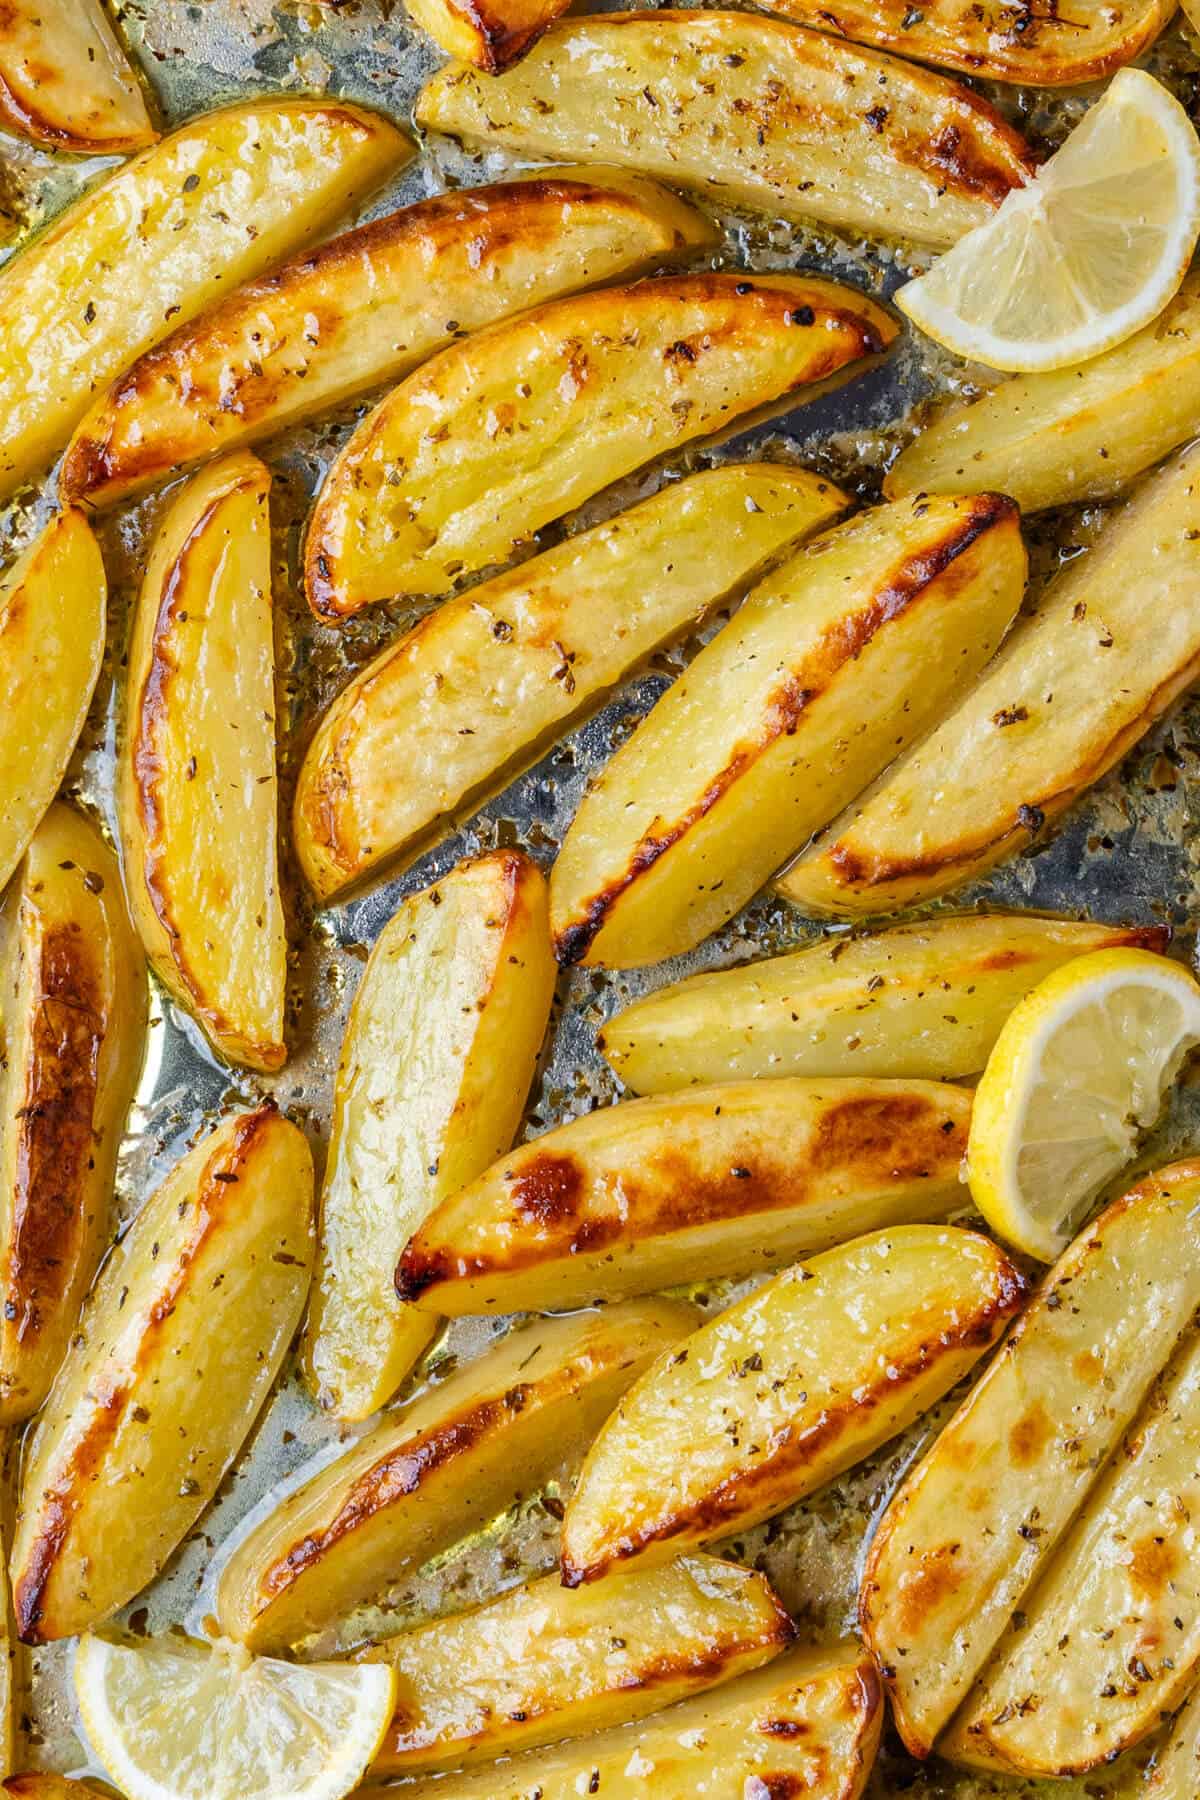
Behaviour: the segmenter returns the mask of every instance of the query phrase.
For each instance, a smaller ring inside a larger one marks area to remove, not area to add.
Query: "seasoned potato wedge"
[[[789,954],[688,978],[651,994],[609,1020],[598,1039],[599,1047],[624,1084],[640,1093],[665,1093],[708,1082],[778,1076],[955,1079],[981,1071],[1008,1013],[1051,971],[1075,956],[1123,945],[1163,952],[1170,934],[1163,928],[1110,926],[1015,914],[965,914],[904,925],[861,936],[828,938]]]
[[[300,1319],[314,1251],[312,1162],[304,1136],[269,1104],[231,1116],[187,1153],[149,1199],[105,1266],[25,1458],[12,1561],[15,1612],[21,1641],[38,1644],[82,1632],[129,1600],[155,1575],[211,1499],[256,1418]]]
[[[8,0],[0,14],[0,123],[47,148],[84,153],[108,154],[139,149],[157,137],[140,84],[99,0]]]
[[[1008,628],[1022,598],[1027,563],[1015,506],[998,494],[895,503],[857,516],[808,544],[765,580],[664,696],[591,786],[566,836],[551,877],[551,920],[560,961],[631,966],[687,951],[735,914],[782,863],[940,715],[953,695],[979,672]]]
[[[848,1080],[815,1082],[798,1078],[775,1083],[745,1082],[704,1089],[676,1098],[635,1101],[587,1114],[522,1146],[442,1204],[410,1241],[395,1275],[399,1292],[450,1315],[570,1306],[701,1280],[760,1272],[875,1229],[907,1222],[943,1219],[966,1202],[958,1171],[965,1152],[971,1105],[969,1090],[931,1083]]]
[[[5,887],[56,792],[85,721],[100,670],[105,640],[107,585],[101,553],[80,509],[72,508],[55,515],[0,583],[0,754],[0,891]]]
[[[871,1545],[860,1593],[860,1624],[890,1686],[897,1725],[913,1753],[927,1755],[983,1668],[1019,1605],[1093,1486],[1098,1470],[1121,1439],[1154,1381],[1191,1325],[1200,1299],[1200,1211],[1196,1206],[1198,1166],[1185,1163],[1148,1178],[1085,1229],[1052,1269],[1001,1353],[893,1500]]]
[[[393,1279],[399,1253],[433,1208],[472,1180],[511,1143],[517,1130],[549,1016],[555,983],[544,879],[533,860],[516,850],[497,850],[453,870],[432,888],[404,900],[376,942],[350,1014],[335,1090],[335,1113],[321,1209],[321,1247],[305,1345],[306,1372],[319,1403],[342,1417],[363,1420],[390,1399],[434,1334],[437,1321],[399,1301]]]
[[[710,241],[714,229],[704,217],[655,183],[614,171],[565,170],[432,197],[337,237],[268,277],[241,288],[140,358],[97,400],[77,429],[64,460],[59,489],[97,506],[111,504],[193,462],[253,442],[403,375],[446,343],[493,320],[576,289],[637,271]]]
[[[1193,1521],[1200,1509],[1200,1341],[1194,1333],[1152,1389],[1139,1415],[1022,1609],[1028,1620],[1019,1631],[1011,1627],[938,1748],[951,1761],[1049,1777],[1084,1773],[1144,1739],[1181,1700],[1195,1681],[1200,1653],[1200,1559],[1196,1556]],[[1200,1164],[1190,1164],[1192,1202],[1200,1196]],[[1172,1183],[1182,1194],[1185,1178],[1177,1167]]]
[[[197,118],[87,190],[48,230],[0,271],[0,499],[32,477],[57,453],[101,389],[129,364],[218,297],[317,236],[412,154],[412,143],[382,118],[341,102],[273,98],[246,103]]]
[[[406,0],[409,12],[446,52],[493,74],[515,62],[566,8],[570,0]]]
[[[614,1800],[746,1800],[803,1795],[806,1800],[860,1800],[874,1761],[884,1712],[877,1676],[856,1646],[847,1644],[823,1650],[799,1650],[711,1694],[689,1700],[647,1721],[617,1727],[549,1751],[532,1752],[484,1770],[430,1779],[399,1790],[414,1800],[574,1800],[589,1792]],[[361,1800],[385,1800],[386,1789],[370,1789]]]
[[[444,1617],[388,1640],[365,1655],[396,1667],[400,1683],[397,1711],[374,1766],[377,1773],[398,1774],[474,1761],[625,1723],[758,1667],[787,1647],[793,1636],[792,1622],[764,1576],[711,1557],[693,1555],[659,1569],[618,1574],[579,1592],[564,1589],[556,1574],[518,1588],[468,1613]]]
[[[989,669],[942,723],[885,774],[779,881],[779,892],[809,914],[876,914],[951,890],[1026,845],[1123,756],[1200,673],[1200,450],[1193,448],[1146,483],[1090,548],[1052,582],[1033,617],[1023,619]]]
[[[1112,496],[1194,434],[1200,411],[1200,274],[1191,274],[1158,319],[1133,337],[1081,366],[1004,380],[970,403],[952,405],[938,414],[902,453],[885,479],[885,490],[891,497],[962,490],[963,484],[993,486],[1012,496],[1025,511]]]
[[[268,501],[270,474],[256,458],[242,451],[198,474],[176,495],[154,541],[134,616],[118,788],[124,868],[133,915],[154,968],[177,1000],[195,1015],[223,1057],[256,1069],[277,1070],[287,1057],[283,1038],[287,945],[278,878],[273,625]]]
[[[238,1545],[222,1574],[218,1592],[218,1616],[225,1633],[259,1651],[291,1645],[345,1613],[538,1488],[567,1457],[585,1446],[631,1380],[696,1323],[694,1307],[656,1299],[544,1322],[510,1334],[475,1361],[403,1407],[294,1491]]]
[[[306,545],[306,586],[314,611],[333,620],[390,595],[438,592],[463,575],[501,560],[544,525],[656,456],[727,426],[737,416],[832,377],[863,357],[883,351],[895,336],[895,325],[877,305],[849,288],[799,277],[703,273],[655,280],[550,303],[453,346],[402,383],[358,428],[333,465],[314,510]]]
[[[731,203],[794,220],[816,220],[853,231],[946,245],[980,222],[1034,168],[1030,148],[976,94],[928,70],[774,19],[733,11],[604,14],[558,21],[517,67],[494,79],[460,63],[438,70],[417,101],[418,124],[474,143],[499,144],[550,157],[593,158],[630,167]]]
[[[770,464],[730,465],[694,474],[620,515],[441,605],[353,678],[320,724],[299,775],[294,814],[295,845],[308,881],[323,899],[341,890],[388,856],[414,854],[455,817],[533,761],[554,736],[610,690],[628,671],[752,578],[769,556],[831,521],[847,503],[836,488],[806,471]]]
[[[0,969],[0,1014],[3,1018],[4,1056],[0,1090],[0,1424],[25,1420],[40,1406],[63,1358],[107,1239],[114,1164],[142,1062],[147,999],[144,962],[126,912],[117,861],[92,823],[64,805],[49,810],[30,845],[8,903],[11,917]]]
[[[1025,1283],[998,1248],[980,1235],[943,1226],[904,1225],[857,1239],[785,1271],[695,1332],[678,1351],[665,1351],[628,1392],[590,1450],[564,1520],[561,1563],[565,1586],[592,1581],[635,1557],[663,1558],[751,1527],[831,1480],[913,1421],[971,1368],[1021,1305]]]
[[[1116,1800],[1194,1800],[1200,1789],[1200,1693],[1194,1692],[1176,1716],[1164,1741],[1158,1746],[1150,1768],[1142,1779],[1140,1770],[1130,1770],[1115,1791]]]
[[[1129,0],[1116,7],[1108,0],[1069,0],[1069,5],[1023,10],[992,0],[925,0],[919,9],[902,0],[840,0],[834,15],[821,0],[763,0],[768,9],[792,20],[976,77],[1042,87],[1068,85],[1100,79],[1137,57],[1152,43],[1173,15],[1177,0]]]

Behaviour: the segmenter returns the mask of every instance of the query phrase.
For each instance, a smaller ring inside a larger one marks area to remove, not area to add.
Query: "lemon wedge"
[[[968,233],[926,273],[897,291],[896,303],[924,333],[961,356],[1007,371],[1043,371],[1078,364],[1125,340],[1157,316],[1178,290],[1200,234],[1200,141],[1183,107],[1163,85],[1140,69],[1123,69],[1055,154],[1026,184],[1006,197],[991,220]]]
[[[211,1647],[174,1635],[131,1647],[89,1635],[79,1640],[74,1667],[75,1688],[86,1734],[98,1759],[127,1800],[339,1800],[355,1788],[377,1750],[395,1709],[396,1674],[388,1664],[295,1664],[252,1656],[244,1647],[223,1642]]]
[[[1200,1040],[1200,986],[1181,965],[1144,950],[1114,949],[1079,957],[1055,970],[1020,1003],[1003,1026],[976,1091],[967,1150],[967,1174],[975,1203],[998,1236],[1042,1261],[1051,1261],[1065,1248],[1102,1188],[1133,1156],[1140,1133],[1154,1123],[1185,1056]]]

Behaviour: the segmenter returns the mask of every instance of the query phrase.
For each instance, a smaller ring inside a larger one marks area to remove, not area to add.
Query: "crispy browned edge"
[[[240,1210],[243,1204],[238,1185],[239,1174],[264,1130],[278,1116],[275,1101],[268,1099],[240,1120],[229,1144],[215,1150],[199,1176],[196,1188],[195,1224],[189,1242],[150,1313],[128,1381],[94,1396],[97,1412],[53,1486],[36,1496],[41,1522],[22,1571],[14,1579],[13,1602],[19,1639],[32,1646],[52,1640],[41,1631],[49,1589],[85,1490],[98,1479],[105,1458],[116,1437],[139,1374],[152,1362],[158,1343],[190,1278],[194,1261],[229,1214]]]
[[[871,1403],[860,1394],[827,1409],[819,1426],[796,1438],[794,1425],[778,1440],[771,1455],[752,1469],[731,1474],[697,1504],[669,1518],[652,1521],[610,1539],[602,1555],[585,1564],[575,1561],[564,1541],[561,1559],[561,1579],[570,1589],[599,1578],[621,1562],[683,1533],[702,1532],[704,1542],[722,1537],[756,1508],[756,1494],[776,1488],[781,1475],[809,1464],[815,1452],[836,1441]],[[935,1342],[921,1344],[903,1356],[890,1360],[886,1392],[890,1399],[917,1380],[933,1360],[970,1347],[985,1351],[1024,1304],[1028,1282],[991,1240],[981,1240],[997,1255],[991,1294],[969,1318],[965,1314],[939,1334]]]
[[[23,102],[3,73],[3,58],[0,54],[0,118],[19,134],[49,148],[86,154],[119,154],[144,148],[155,142],[158,136],[143,83],[138,79],[137,70],[126,54],[125,59],[147,107],[148,126],[146,130],[120,136],[90,137],[53,125],[43,113]],[[0,31],[11,21],[14,10],[9,0],[0,0]],[[54,72],[32,63],[28,67],[35,82]],[[126,46],[117,38],[123,53]]]
[[[763,710],[764,727],[757,741],[739,746],[693,805],[662,834],[645,836],[634,849],[623,872],[611,880],[585,905],[584,913],[555,932],[555,952],[562,965],[582,962],[621,896],[716,806],[723,797],[775,741],[796,731],[804,711],[867,646],[879,630],[909,609],[986,532],[999,524],[1019,525],[1019,511],[1014,501],[997,493],[973,495],[938,544],[903,559],[886,585],[876,592],[864,608],[827,629],[800,669],[789,674],[766,699]]]
[[[484,0],[434,0],[448,13],[464,20],[474,34],[477,50],[470,60],[486,73],[495,75],[518,60],[570,4],[572,0],[543,0],[535,8],[518,3],[509,7]],[[519,23],[513,20],[523,14]]]
[[[753,313],[779,314],[784,325],[812,326],[818,318],[840,328],[841,342],[814,346],[811,367],[776,390],[778,396],[821,381],[858,359],[883,353],[895,339],[898,328],[874,300],[846,287],[846,306],[831,305],[828,292],[804,282],[803,276],[789,277],[789,289],[758,286],[753,278],[733,272],[705,272],[681,277],[663,277],[561,298],[487,329],[494,343],[507,331],[523,332],[532,318],[555,314],[550,324],[571,323],[575,334],[586,339],[596,313],[601,317],[628,302],[657,312],[678,300],[699,304],[722,301],[726,309],[723,320],[665,347],[663,358],[690,365],[728,341],[760,336]],[[325,624],[338,622],[361,610],[362,603],[345,598],[337,581],[324,538],[326,513],[354,483],[353,476],[378,428],[378,408],[354,433],[330,469],[313,509],[304,550],[304,585],[312,612]],[[408,381],[436,384],[444,368],[468,349],[476,354],[480,333],[461,346],[451,346],[404,381],[383,404],[390,407]],[[859,298],[862,310],[854,312],[851,302]],[[778,329],[779,319],[771,318],[771,329]]]
[[[210,307],[143,356],[112,384],[102,402],[109,429],[100,436],[76,434],[59,473],[60,492],[97,507],[104,506],[106,484],[118,478],[124,486],[160,474],[165,480],[175,468],[164,464],[166,445],[152,438],[141,456],[127,448],[115,456],[112,441],[113,422],[121,409],[139,404],[166,367],[228,343],[226,333],[248,313],[304,287],[314,275],[330,280],[362,260],[392,251],[397,243],[438,232],[459,219],[465,202],[487,201],[487,208],[470,214],[472,235],[486,235],[486,258],[493,258],[522,237],[521,222],[532,203],[560,200],[578,207],[629,201],[623,193],[602,183],[547,172],[535,179],[503,182],[480,190],[455,191],[429,197],[341,234]],[[255,413],[260,413],[291,380],[283,376],[266,388],[261,375],[252,375]],[[242,414],[239,383],[220,396],[221,407]],[[675,230],[664,257],[681,248],[681,235]],[[318,334],[321,338],[330,319],[317,308]]]
[[[234,1023],[213,1009],[197,983],[182,952],[183,940],[173,920],[166,885],[160,876],[166,853],[157,847],[162,820],[157,795],[163,767],[156,743],[156,729],[168,716],[170,684],[181,668],[169,646],[195,545],[200,540],[216,513],[233,495],[252,485],[249,475],[215,496],[192,528],[163,585],[154,624],[147,672],[130,713],[127,753],[132,774],[132,797],[142,838],[142,876],[148,900],[168,940],[172,965],[206,1027],[214,1036],[240,1036]],[[287,1059],[286,1045],[254,1044],[255,1066],[277,1071]]]
[[[873,1600],[884,1589],[877,1572],[884,1555],[905,1518],[912,1495],[928,1462],[936,1455],[943,1436],[967,1414],[981,1390],[978,1386],[968,1395],[925,1455],[916,1463],[887,1506],[868,1549],[859,1588],[858,1615],[860,1633],[892,1698],[894,1721],[909,1753],[922,1760],[931,1755],[934,1745],[917,1737],[895,1686],[897,1670],[878,1644]],[[1102,1210],[1043,1277],[1006,1340],[1002,1355],[1012,1356],[1026,1332],[1049,1305],[1050,1299],[1072,1283],[1085,1261],[1100,1244],[1113,1219],[1172,1184],[1200,1180],[1200,1157],[1175,1162],[1147,1176]],[[918,1595],[906,1598],[905,1615],[915,1631],[920,1628],[926,1606],[931,1607],[956,1584],[954,1572],[939,1561],[920,1582]],[[1038,1396],[1033,1397],[1027,1414],[1010,1429],[1010,1441],[1029,1462],[1036,1458],[1051,1428]]]
[[[761,1575],[773,1613],[769,1628],[748,1636],[743,1632],[697,1644],[687,1653],[665,1654],[640,1663],[635,1671],[625,1671],[616,1687],[605,1688],[605,1693],[644,1693],[683,1681],[704,1685],[717,1682],[729,1662],[749,1649],[772,1647],[781,1653],[796,1639],[796,1628],[769,1580]],[[439,1735],[423,1728],[423,1714],[399,1700],[383,1743],[372,1765],[373,1773],[402,1772],[411,1766],[412,1755],[443,1742]],[[520,1715],[507,1715],[520,1724],[551,1718],[567,1709],[561,1700],[550,1701],[545,1686],[538,1687],[534,1670]],[[455,1748],[465,1751],[495,1735],[495,1725],[452,1739]],[[475,1609],[485,1624],[488,1605]]]
[[[439,1239],[440,1207],[408,1243],[397,1266],[395,1284],[399,1299],[411,1302],[444,1281],[526,1269],[540,1263],[593,1253],[628,1234],[630,1217],[637,1219],[638,1236],[671,1235],[720,1221],[776,1212],[802,1204],[808,1194],[809,1168],[819,1186],[823,1173],[851,1165],[864,1183],[929,1177],[937,1165],[966,1155],[971,1091],[961,1088],[961,1116],[956,1119],[922,1093],[853,1095],[832,1105],[820,1120],[805,1173],[776,1155],[768,1138],[757,1163],[707,1175],[670,1143],[621,1177],[621,1188],[629,1216],[588,1216],[589,1169],[570,1149],[571,1125],[518,1149],[501,1177],[509,1186],[510,1209],[532,1233],[522,1241],[510,1236],[504,1255],[456,1255]],[[654,1210],[639,1214],[645,1173]]]
[[[101,1800],[100,1790],[85,1782],[43,1771],[25,1773],[12,1776],[0,1784],[0,1793],[15,1800],[90,1800]]]

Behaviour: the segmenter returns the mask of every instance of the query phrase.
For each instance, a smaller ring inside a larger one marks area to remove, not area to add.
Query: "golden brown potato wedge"
[[[733,1800],[771,1800],[797,1795],[809,1800],[861,1800],[874,1761],[884,1713],[877,1675],[856,1646],[848,1644],[821,1650],[798,1650],[712,1694],[694,1698],[649,1720],[613,1728],[582,1741],[524,1755],[480,1771],[432,1778],[399,1790],[414,1800],[573,1800],[592,1792],[608,1800]],[[385,1800],[386,1788],[365,1789],[361,1800]]]
[[[585,1447],[618,1398],[644,1367],[695,1325],[695,1309],[682,1303],[655,1299],[543,1322],[510,1334],[469,1365],[404,1406],[293,1492],[238,1545],[220,1577],[217,1611],[224,1633],[259,1651],[293,1645],[539,1488],[568,1455]]]
[[[400,385],[360,426],[337,458],[317,501],[306,544],[306,584],[310,605],[321,616],[335,620],[387,596],[439,592],[459,577],[506,558],[540,528],[654,457],[728,426],[738,416],[832,377],[860,359],[883,351],[895,336],[895,324],[880,307],[848,287],[797,277],[706,273],[656,280],[555,301],[452,346]]]
[[[779,881],[779,892],[809,914],[871,915],[947,892],[1025,846],[1124,755],[1200,673],[1200,450],[1193,448],[1148,480],[1090,548],[1052,582],[1033,616],[1023,619],[983,677],[926,739],[898,761]]]
[[[942,714],[950,699],[982,669],[1020,607],[1027,569],[1017,510],[1005,497],[987,494],[895,503],[859,515],[806,545],[765,580],[662,698],[589,789],[562,844],[551,878],[551,920],[559,960],[623,966],[646,964],[688,950],[734,915],[785,860]]]
[[[1040,8],[1019,8],[997,0],[925,0],[919,9],[904,0],[839,0],[834,12],[821,0],[762,0],[769,10],[792,20],[975,77],[1042,87],[1069,85],[1098,80],[1139,56],[1158,36],[1175,11],[1176,0],[1128,0],[1116,7],[1107,0],[1067,0]]]
[[[100,670],[105,641],[107,585],[101,553],[80,509],[72,508],[53,516],[29,550],[12,566],[0,584],[0,790],[0,891],[5,887],[57,791],[84,724]]]
[[[21,1641],[38,1644],[82,1632],[133,1597],[157,1573],[211,1499],[259,1413],[298,1324],[309,1280],[313,1250],[312,1164],[304,1136],[268,1103],[228,1118],[181,1159],[144,1207],[106,1264],[25,1457],[12,1560],[15,1614]]]
[[[1082,366],[1005,380],[968,403],[953,404],[937,414],[900,456],[885,479],[885,490],[891,497],[962,490],[963,485],[993,486],[1013,497],[1025,511],[1112,496],[1194,434],[1200,411],[1200,275],[1192,274],[1157,320],[1134,336]]]
[[[890,1687],[897,1725],[913,1754],[926,1756],[964,1698],[1096,1481],[1097,1472],[1120,1440],[1195,1315],[1200,1299],[1200,1212],[1196,1207],[1198,1165],[1181,1164],[1148,1178],[1107,1210],[1076,1239],[1048,1275],[1005,1347],[891,1503],[871,1546],[860,1592],[861,1629]]]
[[[437,1319],[399,1301],[394,1282],[395,1264],[407,1240],[441,1201],[471,1181],[510,1145],[516,1133],[548,1021],[555,984],[544,879],[534,861],[516,850],[497,850],[455,868],[430,889],[404,900],[378,939],[366,968],[348,1022],[335,1089],[335,1113],[321,1209],[321,1247],[305,1344],[306,1376],[320,1404],[344,1418],[364,1419],[390,1399],[436,1331]]]
[[[1200,1789],[1200,1694],[1194,1692],[1176,1716],[1146,1771],[1130,1768],[1115,1788],[1115,1800],[1194,1800]]]
[[[518,59],[568,5],[570,0],[405,0],[410,13],[444,51],[494,75]]]
[[[938,1748],[951,1761],[1035,1776],[1084,1774],[1140,1742],[1175,1708],[1195,1682],[1200,1654],[1200,1558],[1196,1556],[1193,1521],[1200,1510],[1200,1339],[1193,1333],[1155,1384],[1133,1425],[1022,1609],[1022,1628],[1010,1627]],[[1191,1164],[1191,1201],[1200,1197],[1200,1164]],[[1177,1169],[1173,1185],[1182,1193],[1184,1180]]]
[[[110,23],[101,0],[7,0],[0,12],[0,123],[47,148],[90,154],[109,154],[137,149],[154,141],[156,134],[140,83]]]
[[[461,63],[438,70],[418,99],[417,123],[473,143],[499,144],[553,158],[594,158],[643,171],[728,203],[795,220],[816,220],[851,231],[945,245],[985,220],[1009,191],[1021,185],[1035,164],[1028,145],[979,97],[941,75],[791,24],[743,12],[667,10],[595,15],[556,22],[519,66],[493,79]]]
[[[657,184],[612,170],[552,171],[483,188],[434,196],[335,238],[268,277],[248,284],[145,354],[96,401],[74,434],[61,471],[60,491],[100,506],[114,503],[191,463],[258,440],[400,377],[450,341],[487,323],[579,288],[636,272],[711,241],[713,229],[707,219]]]
[[[283,1036],[287,945],[278,878],[274,671],[268,471],[253,455],[240,451],[195,476],[176,496],[154,539],[133,622],[118,792],[124,868],[133,916],[155,970],[179,1003],[194,1014],[222,1056],[260,1071],[278,1069],[287,1057]]]
[[[11,1777],[0,1785],[0,1793],[10,1800],[101,1800],[101,1790],[89,1784],[47,1772],[33,1772]]]
[[[432,1214],[406,1247],[396,1273],[397,1289],[420,1304],[451,1315],[572,1306],[702,1280],[761,1272],[886,1225],[942,1219],[966,1203],[959,1173],[970,1121],[970,1091],[935,1083],[856,1080],[816,1082],[798,1078],[769,1083],[751,1081],[701,1089],[678,1097],[628,1102],[580,1117],[512,1152]]]
[[[41,1404],[63,1358],[107,1239],[114,1164],[142,1062],[147,996],[144,962],[127,914],[117,861],[92,823],[66,806],[56,805],[47,812],[27,852],[8,903],[11,917],[0,969],[0,1014],[3,1018],[4,1060],[0,1081],[0,1424],[26,1420]]]
[[[579,1586],[642,1556],[657,1560],[751,1527],[815,1490],[883,1444],[948,1391],[989,1347],[1022,1303],[1024,1280],[995,1245],[977,1234],[935,1225],[904,1225],[857,1239],[785,1271],[660,1356],[625,1396],[590,1450],[564,1520],[561,1559],[564,1585]]]
[[[492,788],[513,777],[631,669],[750,580],[770,556],[834,519],[848,502],[832,484],[802,470],[771,464],[748,464],[703,471],[667,487],[640,505],[441,605],[353,678],[321,722],[298,777],[293,834],[304,873],[322,899],[340,891],[390,855],[412,856],[466,809],[477,807]]]
[[[765,1577],[712,1557],[693,1555],[659,1569],[621,1573],[581,1591],[566,1590],[552,1574],[468,1612],[438,1619],[371,1649],[364,1658],[395,1666],[400,1682],[397,1710],[373,1769],[379,1774],[399,1774],[472,1762],[626,1723],[756,1668],[785,1650],[794,1635],[790,1619]]]
[[[0,271],[0,499],[32,477],[58,452],[99,391],[133,361],[238,283],[258,275],[328,228],[412,154],[412,143],[381,117],[340,102],[274,98],[249,102],[202,116],[185,125],[83,194],[48,230]]]
[[[650,994],[607,1022],[598,1039],[599,1048],[625,1084],[639,1093],[666,1093],[709,1082],[779,1076],[956,1079],[981,1071],[1008,1013],[1051,971],[1075,956],[1122,945],[1163,952],[1170,936],[1165,928],[1111,926],[1016,914],[966,914],[899,926],[860,936],[827,938],[785,955],[689,978]]]

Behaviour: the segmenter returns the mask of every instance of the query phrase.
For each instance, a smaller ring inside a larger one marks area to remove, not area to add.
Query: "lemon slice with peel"
[[[127,1800],[339,1800],[354,1789],[376,1753],[394,1711],[397,1675],[387,1664],[295,1664],[253,1656],[242,1647],[224,1641],[212,1647],[173,1635],[131,1647],[89,1635],[79,1640],[74,1667],[75,1688],[87,1736],[98,1759]]]
[[[1008,194],[991,220],[969,232],[926,273],[897,291],[896,303],[925,334],[962,356],[1006,371],[1042,371],[1080,363],[1128,338],[1160,313],[1181,284],[1200,232],[1200,141],[1183,107],[1163,85],[1142,70],[1123,69],[1051,159],[1024,186]]]
[[[1005,1022],[976,1091],[967,1151],[967,1172],[974,1201],[997,1235],[1035,1257],[1050,1262],[1065,1248],[1106,1183],[1132,1159],[1141,1133],[1153,1124],[1186,1055],[1200,1040],[1200,986],[1181,965],[1144,950],[1114,949],[1083,956],[1062,966],[1028,994]]]

